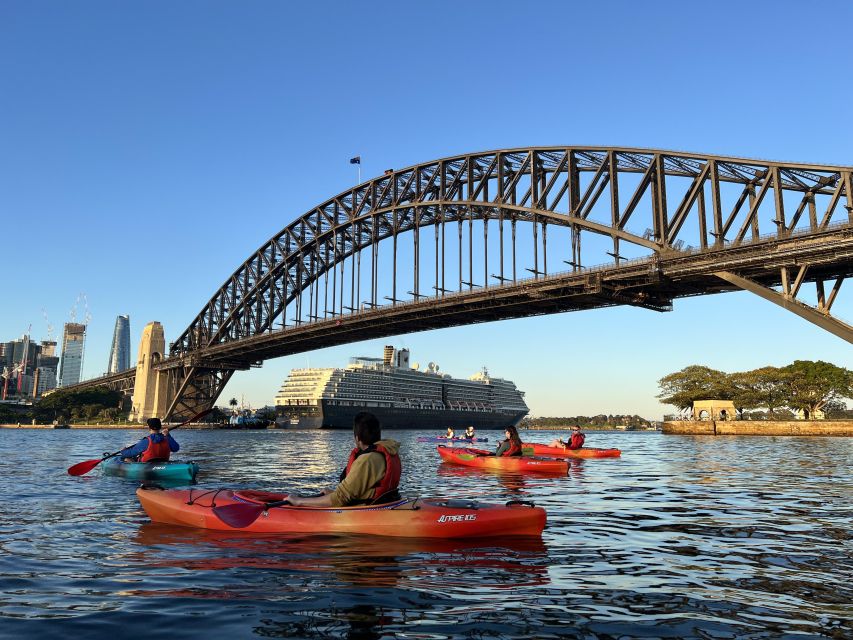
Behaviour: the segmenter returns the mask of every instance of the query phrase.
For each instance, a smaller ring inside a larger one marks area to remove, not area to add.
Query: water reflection
[[[499,539],[465,540],[422,538],[393,538],[355,535],[345,536],[261,536],[244,533],[206,531],[155,523],[147,523],[140,526],[134,540],[139,548],[125,557],[130,563],[190,570],[217,570],[244,569],[283,570],[333,575],[336,581],[353,586],[396,587],[400,581],[438,587],[436,577],[453,568],[476,576],[477,587],[501,589],[506,585],[527,585],[544,584],[547,580],[547,549],[540,537],[508,537]]]

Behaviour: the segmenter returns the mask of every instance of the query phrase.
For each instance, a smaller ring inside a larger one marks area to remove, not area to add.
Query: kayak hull
[[[235,529],[220,520],[211,508],[235,504],[259,504],[253,497],[263,492],[241,492],[225,489],[217,490],[182,489],[166,490],[142,487],[136,491],[143,508],[154,522],[212,530],[241,531],[263,534],[299,533],[308,534],[362,534],[414,538],[476,538],[502,536],[540,536],[546,523],[546,510],[528,504],[512,503],[501,505],[432,498],[405,500],[385,505],[330,508],[279,506],[270,509],[244,528]],[[264,503],[282,499],[283,495],[264,492]]]
[[[567,460],[542,458],[523,456],[495,456],[487,451],[470,448],[451,447],[439,446],[437,450],[443,461],[453,464],[470,467],[500,471],[527,473],[525,472],[567,475],[569,467]]]
[[[594,458],[612,458],[621,456],[621,450],[617,449],[584,448],[572,450],[561,447],[552,447],[544,444],[536,443],[523,443],[522,447],[525,455],[532,451],[532,455],[538,455],[569,458],[587,459]]]
[[[175,461],[163,462],[126,462],[114,457],[103,465],[103,475],[119,477],[133,480],[144,481],[194,482],[200,467],[196,463]]]

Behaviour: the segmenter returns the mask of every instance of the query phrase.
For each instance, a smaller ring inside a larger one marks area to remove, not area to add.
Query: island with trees
[[[847,405],[853,394],[853,371],[827,362],[798,360],[784,367],[765,366],[751,371],[728,373],[699,365],[693,365],[659,379],[660,392],[657,396],[661,402],[676,407],[680,414],[665,416],[664,433],[765,434],[769,435],[796,434],[819,435],[853,435],[853,411]],[[734,405],[735,414],[723,421],[711,419],[697,421],[692,413],[694,402],[725,399]]]

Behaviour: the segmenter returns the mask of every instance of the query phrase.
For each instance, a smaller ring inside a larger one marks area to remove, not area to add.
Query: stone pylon
[[[133,421],[144,421],[148,418],[155,417],[163,418],[167,410],[169,401],[168,394],[167,376],[166,372],[159,372],[153,368],[163,357],[165,350],[165,339],[163,327],[160,323],[155,321],[147,324],[143,331],[139,347],[131,412],[128,418]]]

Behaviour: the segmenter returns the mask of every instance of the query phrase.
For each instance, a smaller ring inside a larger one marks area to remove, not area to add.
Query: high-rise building
[[[111,374],[124,371],[130,368],[130,336],[129,315],[119,315],[116,320],[109,361],[107,372]]]
[[[82,372],[86,325],[77,323],[65,323],[64,328],[59,375],[59,387],[76,384],[80,381]]]
[[[55,356],[57,342],[53,341],[42,341],[40,347],[40,351],[37,356],[33,387],[33,396],[38,397],[44,394],[44,392],[56,388],[57,380],[57,374],[59,363],[59,357]]]

